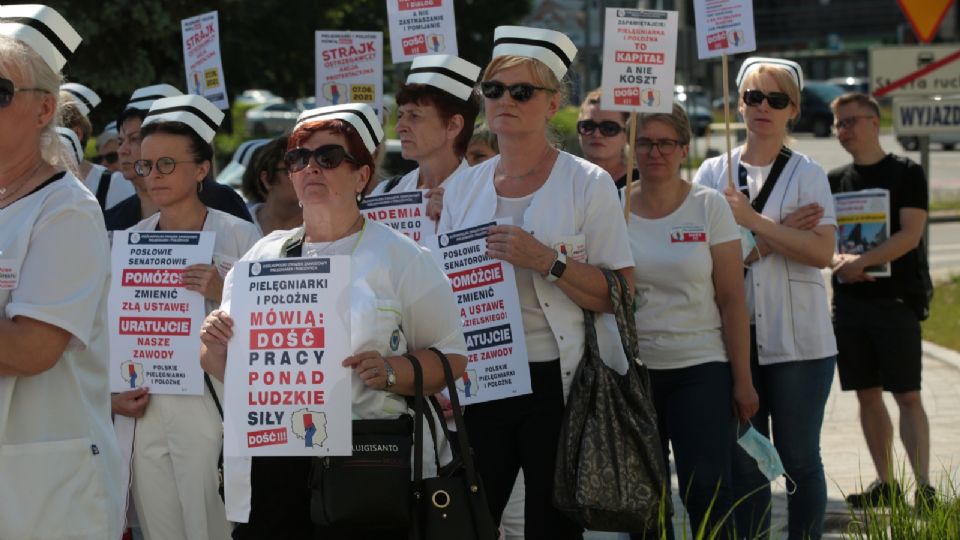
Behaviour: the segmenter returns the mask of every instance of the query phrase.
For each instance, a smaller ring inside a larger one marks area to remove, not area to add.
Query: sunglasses
[[[778,92],[773,92],[766,94],[759,90],[746,90],[743,94],[743,101],[746,106],[759,106],[765,99],[771,108],[778,110],[785,109],[791,102],[789,96],[784,93]]]
[[[358,163],[356,159],[345,150],[343,146],[337,145],[324,145],[312,150],[305,148],[296,148],[287,152],[284,159],[289,171],[295,173],[305,169],[309,164],[311,156],[320,168],[325,169],[334,169],[340,166],[345,160],[354,164]]]
[[[512,99],[518,102],[525,102],[529,101],[537,90],[555,92],[555,89],[537,86],[527,83],[519,83],[508,86],[498,81],[484,81],[480,83],[480,90],[484,97],[495,100],[499,99],[504,95],[505,91],[509,92]]]
[[[171,174],[178,163],[196,163],[193,161],[178,161],[171,157],[160,157],[155,163],[151,160],[138,160],[134,162],[134,167],[135,171],[138,176],[145,177],[149,175],[155,165],[158,171],[162,174]]]
[[[43,92],[47,92],[47,90],[39,88],[16,88],[12,80],[5,78],[0,78],[0,109],[4,108],[10,105],[16,93],[26,91]]]
[[[625,128],[619,124],[613,121],[602,121],[598,123],[591,120],[582,120],[577,122],[577,131],[580,135],[587,136],[592,135],[598,128],[601,135],[605,137],[613,137],[623,132]]]
[[[110,165],[114,164],[118,161],[119,157],[117,152],[110,152],[105,154],[96,156],[93,161],[95,163],[105,163]]]

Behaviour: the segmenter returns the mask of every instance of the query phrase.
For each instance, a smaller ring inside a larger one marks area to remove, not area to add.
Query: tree
[[[390,58],[385,0],[353,0],[338,2],[307,0],[134,0],[47,0],[47,4],[56,9],[76,28],[84,40],[65,70],[68,79],[88,85],[100,94],[104,102],[93,112],[92,119],[98,127],[114,119],[135,88],[165,82],[182,89],[185,85],[180,20],[213,10],[218,10],[225,80],[230,93],[235,94],[245,88],[266,88],[288,97],[312,95],[314,90],[314,31],[319,30],[379,30],[385,33],[385,72],[388,77],[394,71]],[[497,3],[494,10],[491,0],[455,0],[459,55],[483,66],[490,60],[494,28],[499,25],[516,23],[530,10],[530,0]],[[385,90],[389,93],[396,83],[390,80]]]

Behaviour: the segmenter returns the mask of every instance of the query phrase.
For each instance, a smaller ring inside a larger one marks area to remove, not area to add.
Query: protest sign
[[[698,57],[702,59],[757,50],[753,16],[753,0],[695,0],[694,4],[698,47]]]
[[[530,376],[519,300],[513,266],[505,262],[488,258],[485,253],[487,229],[497,223],[489,223],[482,225],[445,233],[435,237],[437,245],[431,247],[431,252],[449,279],[460,310],[468,353],[468,364],[463,376],[456,384],[462,404],[478,403],[531,393]]]
[[[890,198],[889,191],[885,189],[870,189],[858,191],[834,194],[838,226],[837,233],[837,251],[841,254],[861,255],[886,241],[890,236]],[[890,262],[866,268],[863,272],[874,277],[891,277]]]
[[[225,375],[224,454],[231,456],[314,456],[351,455],[352,371],[340,363],[351,354],[349,317],[350,313],[351,263],[349,255],[323,258],[299,258],[235,263],[229,308],[234,322]]]
[[[416,56],[428,54],[444,54],[456,56],[458,52],[455,26],[453,0],[386,0],[390,32],[392,59],[393,63],[411,62]]]
[[[201,395],[204,387],[203,372],[200,366],[200,342],[198,333],[206,312],[202,294],[184,289],[182,282],[183,269],[192,264],[211,264],[215,234],[210,232],[123,231],[114,234],[112,252],[112,277],[108,305],[110,332],[110,387],[112,392],[121,392],[146,386],[154,394]]]
[[[188,93],[202,96],[221,109],[228,109],[229,107],[220,51],[218,17],[217,10],[181,21],[184,59]]]
[[[672,11],[639,10],[608,8],[606,12],[604,40],[601,102],[604,110],[613,110],[645,113],[650,112],[668,112],[672,110],[677,41],[677,13]]]
[[[424,239],[434,235],[436,226],[435,222],[427,216],[426,209],[428,199],[425,196],[427,190],[417,190],[413,191],[368,196],[363,199],[360,209],[365,218],[382,223],[413,239],[417,243],[423,245]]]
[[[383,60],[382,49],[383,37],[382,32],[363,32],[317,31],[315,35],[316,57],[316,106],[319,107],[349,103],[366,103],[373,107],[381,121],[383,121]]]

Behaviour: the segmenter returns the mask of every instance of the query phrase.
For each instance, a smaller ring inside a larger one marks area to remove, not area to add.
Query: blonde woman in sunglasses
[[[599,166],[554,148],[547,139],[548,123],[562,104],[564,75],[577,50],[567,36],[555,31],[521,27],[498,27],[495,32],[493,59],[486,68],[480,85],[488,126],[497,136],[500,154],[454,177],[447,188],[438,233],[504,220],[507,224],[490,227],[487,237],[487,256],[514,265],[521,312],[510,315],[522,319],[533,393],[466,406],[465,418],[493,517],[500,522],[519,471],[523,472],[525,492],[525,538],[580,539],[580,527],[551,505],[554,467],[565,400],[585,347],[584,308],[601,313],[613,312],[609,290],[599,266],[619,271],[631,282],[632,265],[626,229],[611,176]],[[597,329],[601,345],[611,344],[611,362],[625,361],[616,331],[612,315],[599,315]]]
[[[825,404],[831,386],[837,349],[821,269],[831,264],[836,224],[833,200],[825,172],[813,159],[785,147],[789,124],[799,116],[803,74],[796,62],[770,58],[748,58],[744,63],[737,78],[740,96],[738,108],[747,126],[746,144],[734,150],[729,165],[725,155],[705,161],[694,180],[724,193],[739,226],[751,230],[757,241],[744,259],[746,296],[751,325],[751,372],[760,400],[760,409],[751,419],[752,426],[762,435],[772,439],[788,476],[788,526],[790,539],[821,537],[826,500],[826,489],[819,443]],[[742,448],[735,448],[733,462],[734,500],[750,495],[735,508],[738,537],[751,537],[769,530],[770,478],[761,472],[756,463]],[[732,171],[733,187],[728,187],[728,164]]]

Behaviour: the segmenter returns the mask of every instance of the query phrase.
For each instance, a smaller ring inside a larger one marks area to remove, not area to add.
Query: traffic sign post
[[[878,98],[886,96],[896,97],[901,96],[936,95],[960,93],[960,48],[956,45],[935,45],[933,46],[891,46],[873,47],[869,49],[870,67],[870,82],[873,95]]]

